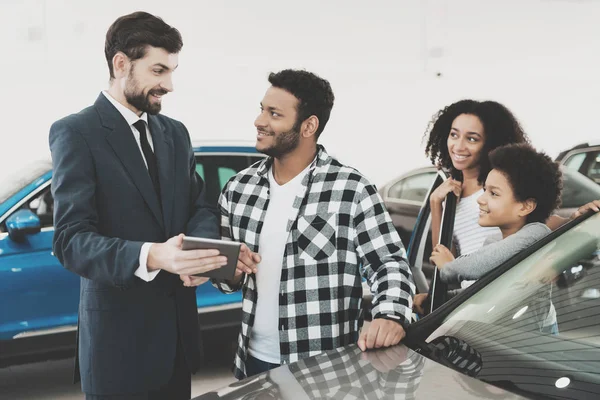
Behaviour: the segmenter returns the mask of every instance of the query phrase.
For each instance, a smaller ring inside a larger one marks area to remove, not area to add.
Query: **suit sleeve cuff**
[[[147,261],[150,248],[153,243],[149,243],[147,242],[142,245],[139,258],[139,262],[140,266],[138,268],[135,272],[134,275],[147,282],[151,281],[157,276],[160,271],[159,269],[152,271],[148,271],[147,266]]]

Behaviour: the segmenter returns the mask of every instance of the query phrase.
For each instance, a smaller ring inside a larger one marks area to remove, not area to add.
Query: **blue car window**
[[[235,175],[236,175],[236,170],[226,167],[218,167],[218,172],[220,188],[222,190],[226,183]]]
[[[205,180],[204,166],[201,164],[197,164],[196,167],[196,171],[200,177],[204,180]]]

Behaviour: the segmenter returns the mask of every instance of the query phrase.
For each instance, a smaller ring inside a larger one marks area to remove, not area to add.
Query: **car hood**
[[[363,352],[355,345],[348,346],[277,368],[266,373],[237,382],[218,390],[212,391],[195,398],[195,400],[224,399],[294,399],[427,399],[451,398],[470,399],[519,399],[524,398],[473,378],[481,368],[482,360],[471,352],[464,358],[454,350],[444,352],[449,356],[445,363],[454,367],[448,367],[429,359],[401,344],[392,348]],[[463,369],[464,373],[458,372],[454,369]]]

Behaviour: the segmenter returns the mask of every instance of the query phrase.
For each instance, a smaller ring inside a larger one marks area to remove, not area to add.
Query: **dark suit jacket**
[[[162,270],[152,282],[145,282],[133,274],[139,266],[140,251],[144,242],[162,242],[178,233],[218,239],[218,211],[207,205],[204,199],[204,183],[195,171],[195,161],[188,132],[182,123],[161,115],[149,116],[149,126],[158,163],[161,196],[159,200],[130,127],[122,116],[101,93],[94,105],[54,123],[50,131],[50,145],[53,161],[52,191],[55,201],[55,221],[54,252],[65,268],[81,276],[79,315],[78,358],[83,391],[87,393],[106,394],[142,392],[155,389],[165,384],[171,376],[176,347],[178,330],[184,348],[187,364],[193,373],[200,362],[195,288],[185,288],[178,277]]]

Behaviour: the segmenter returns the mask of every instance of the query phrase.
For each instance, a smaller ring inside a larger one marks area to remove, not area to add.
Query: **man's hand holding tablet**
[[[152,243],[148,250],[147,261],[146,265],[149,272],[160,270],[179,275],[192,275],[208,273],[213,270],[219,269],[228,263],[226,255],[221,253],[215,246],[199,250],[187,251],[183,249],[184,235],[180,234],[169,239],[163,243]]]
[[[191,275],[181,275],[181,279],[185,286],[198,286],[206,282],[210,278],[218,279],[227,281],[233,284],[238,284],[244,273],[256,273],[257,270],[256,263],[260,262],[260,257],[258,254],[251,252],[247,245],[237,242],[201,238],[184,236],[182,242],[182,250],[185,252],[198,251],[218,251],[222,258],[225,257],[226,261],[219,265],[213,265],[213,268]]]

